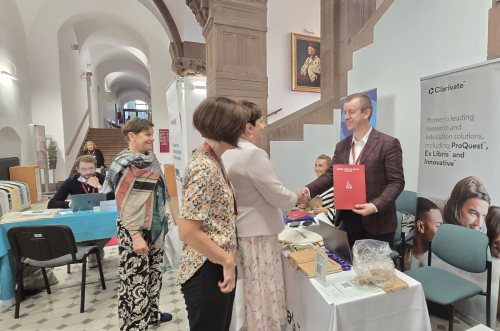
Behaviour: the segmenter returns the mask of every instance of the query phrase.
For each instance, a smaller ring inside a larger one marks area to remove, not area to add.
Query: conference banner
[[[491,61],[421,79],[421,126],[417,210],[412,256],[412,269],[427,265],[428,243],[433,237],[441,224],[452,224],[469,228],[483,233],[489,240],[488,256],[493,263],[491,306],[491,325],[496,325],[496,317],[499,287],[500,241],[500,177],[496,173],[496,167],[500,162],[500,92],[500,61]],[[480,295],[457,303],[455,309],[486,325],[486,297]],[[474,282],[486,290],[487,277],[486,272],[479,274],[469,273],[453,267],[442,261],[433,254],[432,265]]]
[[[166,91],[167,107],[170,125],[170,137],[174,162],[175,173],[179,206],[179,208],[182,200],[182,178],[186,165],[186,158],[183,151],[182,128],[180,113],[180,109],[176,79],[174,79],[169,86]]]

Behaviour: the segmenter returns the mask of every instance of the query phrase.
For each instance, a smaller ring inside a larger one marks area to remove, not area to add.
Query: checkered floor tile
[[[5,308],[0,300],[0,330],[68,330],[72,331],[87,330],[119,330],[117,313],[118,307],[118,272],[117,268],[118,260],[118,251],[117,246],[104,247],[105,253],[103,264],[107,290],[101,290],[98,269],[87,269],[87,281],[84,313],[80,313],[80,300],[81,266],[73,265],[71,269],[71,274],[66,274],[66,267],[55,268],[54,273],[60,283],[51,286],[52,294],[48,295],[44,289],[28,297],[21,303],[20,318],[14,320],[14,308]],[[176,283],[177,270],[169,270],[163,276],[163,282],[160,303],[161,310],[173,314],[173,320],[156,327],[150,327],[151,330],[186,331],[184,301],[179,287]]]

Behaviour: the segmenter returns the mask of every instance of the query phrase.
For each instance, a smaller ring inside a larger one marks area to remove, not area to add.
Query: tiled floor
[[[48,295],[44,290],[27,297],[21,304],[20,319],[14,319],[14,308],[7,309],[0,303],[0,330],[67,330],[71,331],[88,330],[118,330],[117,304],[118,274],[117,268],[118,252],[117,246],[105,247],[106,254],[103,263],[107,289],[103,291],[100,285],[98,269],[88,269],[87,278],[85,313],[80,313],[81,266],[72,266],[71,274],[67,274],[65,267],[55,268],[55,274],[60,283],[51,286],[52,294]],[[162,330],[169,331],[186,330],[185,323],[184,301],[179,286],[175,285],[177,270],[166,271],[163,277],[163,283],[160,301],[160,309],[173,315],[173,320],[156,327],[151,327],[150,330]],[[448,321],[431,315],[432,331],[448,330]],[[454,330],[459,331],[468,330],[472,326],[457,318],[455,322]]]
[[[66,267],[55,268],[55,274],[59,281],[56,285],[51,286],[52,294],[48,295],[45,290],[41,291],[34,295],[28,297],[21,303],[20,318],[14,320],[14,307],[7,309],[0,303],[0,330],[68,330],[72,331],[87,330],[118,330],[117,302],[118,276],[117,266],[118,254],[117,246],[105,247],[106,255],[103,262],[107,290],[102,290],[100,285],[98,269],[87,269],[87,280],[85,304],[85,312],[80,314],[80,298],[81,266],[72,265],[71,274],[66,274]],[[186,330],[184,319],[184,302],[179,286],[175,285],[176,281],[177,271],[173,270],[164,273],[162,290],[160,300],[160,307],[162,311],[171,313],[174,319],[157,327],[150,327],[151,330],[162,330],[169,331]]]

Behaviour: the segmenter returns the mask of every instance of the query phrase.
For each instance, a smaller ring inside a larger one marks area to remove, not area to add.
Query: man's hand
[[[297,200],[298,198],[297,203],[301,204],[305,204],[310,200],[309,191],[306,187],[296,190]]]
[[[357,208],[352,210],[352,211],[363,216],[367,216],[375,213],[376,211],[374,204],[370,203],[366,203],[368,204],[361,204],[355,205],[355,208]]]
[[[101,173],[104,173],[104,166],[101,166],[100,170],[101,168]]]
[[[146,254],[149,250],[149,249],[146,242],[140,233],[133,236],[132,235],[133,244],[133,248],[135,253],[139,255],[141,255]]]
[[[97,177],[90,177],[87,181],[87,183],[91,186],[96,188],[100,185],[99,180]]]

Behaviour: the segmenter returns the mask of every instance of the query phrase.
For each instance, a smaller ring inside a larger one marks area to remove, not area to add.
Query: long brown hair
[[[88,151],[87,144],[88,146],[88,142],[89,143],[93,144],[94,148],[94,150],[98,149],[96,145],[93,141],[86,141],[84,146],[83,151]]]
[[[474,198],[483,200],[490,204],[490,197],[481,181],[477,178],[473,176],[469,176],[459,181],[454,187],[449,198],[448,199],[444,208],[444,218],[446,223],[460,225],[461,215],[461,210],[463,206],[469,199]]]

